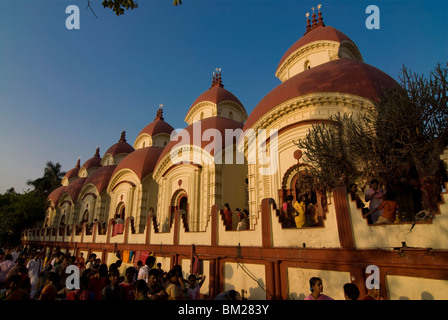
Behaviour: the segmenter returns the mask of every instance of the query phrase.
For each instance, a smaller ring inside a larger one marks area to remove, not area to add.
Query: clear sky
[[[119,139],[122,131],[126,130],[127,141],[132,145],[140,130],[154,119],[159,104],[163,104],[165,120],[175,128],[185,128],[184,116],[194,100],[210,86],[214,69],[220,67],[225,88],[237,96],[249,114],[267,93],[281,83],[274,75],[278,64],[289,47],[304,34],[306,23],[305,15],[314,6],[321,4],[325,24],[335,27],[350,37],[357,45],[366,63],[373,65],[397,79],[401,67],[405,65],[420,74],[428,75],[438,62],[448,63],[448,5],[446,1],[315,0],[183,0],[182,6],[174,7],[171,0],[139,0],[139,8],[117,18],[111,10],[102,8],[101,0],[92,1],[97,18],[86,8],[87,0],[1,0],[0,27],[0,194],[13,186],[18,193],[27,189],[26,180],[41,177],[47,161],[59,162],[64,172],[70,170],[80,156],[82,163],[94,155],[96,147],[100,147],[101,156]],[[364,24],[367,18],[366,7],[373,4],[380,8],[380,30],[368,30]],[[80,30],[68,30],[64,24],[68,16],[65,12],[68,5],[77,5],[80,10]]]

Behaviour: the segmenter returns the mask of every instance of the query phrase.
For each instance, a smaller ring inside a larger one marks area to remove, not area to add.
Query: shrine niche
[[[306,169],[309,165],[300,161],[304,153],[299,149],[293,152],[293,157],[297,160],[297,164],[290,167],[284,174],[282,180],[282,187],[279,191],[279,199],[282,204],[282,209],[281,222],[283,228],[296,228],[295,224],[291,216],[291,212],[294,211],[293,204],[302,200],[304,200],[305,204],[306,222],[305,227],[315,227],[324,226],[324,220],[326,219],[327,205],[327,199],[325,193],[315,189]]]

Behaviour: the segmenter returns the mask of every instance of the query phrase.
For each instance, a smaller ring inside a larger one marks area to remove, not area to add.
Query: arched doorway
[[[189,230],[188,221],[189,207],[188,200],[188,196],[185,190],[179,188],[173,195],[171,199],[170,214],[170,226],[174,225],[174,241],[177,245],[179,235],[180,221],[182,221],[185,231],[188,232]]]

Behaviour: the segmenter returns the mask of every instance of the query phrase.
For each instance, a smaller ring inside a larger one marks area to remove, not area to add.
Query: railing
[[[396,247],[400,247],[404,241],[408,246],[419,248],[448,249],[448,238],[444,229],[448,223],[448,194],[443,194],[444,202],[439,205],[440,212],[432,222],[398,223],[387,225],[368,225],[366,219],[362,218],[361,209],[357,208],[356,202],[352,200],[349,194],[341,192],[337,200],[332,196],[328,206],[324,226],[300,229],[294,228],[283,229],[279,216],[280,211],[273,199],[265,199],[259,212],[251,214],[251,230],[226,230],[224,222],[221,217],[220,211],[215,205],[210,213],[207,224],[202,231],[187,231],[181,217],[177,213],[170,228],[165,232],[160,232],[156,219],[148,218],[143,233],[135,233],[135,220],[128,217],[123,224],[114,224],[112,218],[106,226],[98,224],[92,229],[86,227],[86,232],[82,235],[83,225],[73,225],[65,227],[65,237],[56,237],[56,227],[29,229],[21,235],[24,241],[36,242],[61,241],[71,243],[105,243],[157,245],[162,243],[168,245],[189,245],[193,243],[197,245],[226,246],[272,247],[295,248],[299,247],[314,248],[341,248],[370,249],[383,248],[391,250]]]

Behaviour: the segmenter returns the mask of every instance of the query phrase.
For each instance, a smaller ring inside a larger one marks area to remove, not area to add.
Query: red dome
[[[255,123],[259,119],[273,108],[283,102],[306,94],[322,92],[336,92],[350,94],[369,99],[377,99],[379,91],[384,87],[390,87],[398,84],[396,81],[388,75],[380,70],[370,65],[347,58],[343,58],[328,62],[298,74],[279,85],[266,95],[254,109],[251,113],[246,122],[244,128],[251,128]]]
[[[64,191],[64,193],[68,193],[70,196],[73,202],[76,201],[83,186],[87,178],[78,178],[70,183],[66,188]]]
[[[139,135],[143,134],[147,134],[151,136],[154,136],[161,133],[165,133],[170,135],[174,129],[173,127],[166,122],[162,120],[158,119],[150,123],[144,128],[143,128],[139,134]]]
[[[152,147],[147,147],[136,150],[124,158],[115,169],[112,175],[114,175],[122,169],[129,169],[133,171],[138,177],[141,180],[149,174],[153,172],[156,163],[158,159],[164,148],[160,147],[150,146]]]
[[[91,169],[92,168],[101,167],[101,158],[99,154],[99,148],[97,148],[94,156],[86,161],[86,162],[81,166],[87,170]]]
[[[47,199],[47,201],[51,200],[52,201],[54,206],[58,206],[57,205],[61,196],[65,190],[66,188],[66,186],[61,186],[57,188],[50,193]]]
[[[78,159],[76,166],[68,171],[64,176],[64,178],[70,179],[74,177],[78,177],[78,175],[80,168],[80,159]]]
[[[127,154],[132,152],[135,150],[131,145],[126,142],[125,136],[125,132],[123,131],[120,139],[117,143],[111,146],[106,152],[106,154],[109,154],[113,156],[120,154],[127,153]]]
[[[167,154],[169,154],[173,147],[177,146],[188,145],[195,145],[203,149],[213,143],[213,141],[208,141],[201,139],[203,138],[198,139],[193,136],[194,127],[200,124],[201,128],[201,138],[206,129],[215,129],[219,130],[222,138],[221,146],[224,150],[224,147],[234,142],[225,140],[226,134],[225,130],[228,129],[234,130],[238,129],[242,129],[243,125],[242,123],[228,118],[222,117],[211,117],[196,122],[189,126],[184,129],[188,134],[190,139],[186,141],[182,137],[178,142],[176,137],[182,135],[179,132],[168,144],[163,151],[156,165],[157,166],[160,160]],[[213,156],[216,151],[213,147],[211,154]]]
[[[106,189],[112,175],[116,167],[116,165],[109,165],[100,168],[94,172],[88,177],[83,186],[85,186],[88,184],[93,184],[96,188],[99,194],[100,194]]]
[[[352,42],[350,38],[346,35],[340,31],[332,27],[328,26],[324,26],[322,27],[318,27],[312,30],[297,41],[289,48],[283,56],[278,65],[277,70],[290,55],[303,46],[307,45],[309,43],[316,41],[321,41],[326,40],[340,42],[344,40],[348,40]]]

